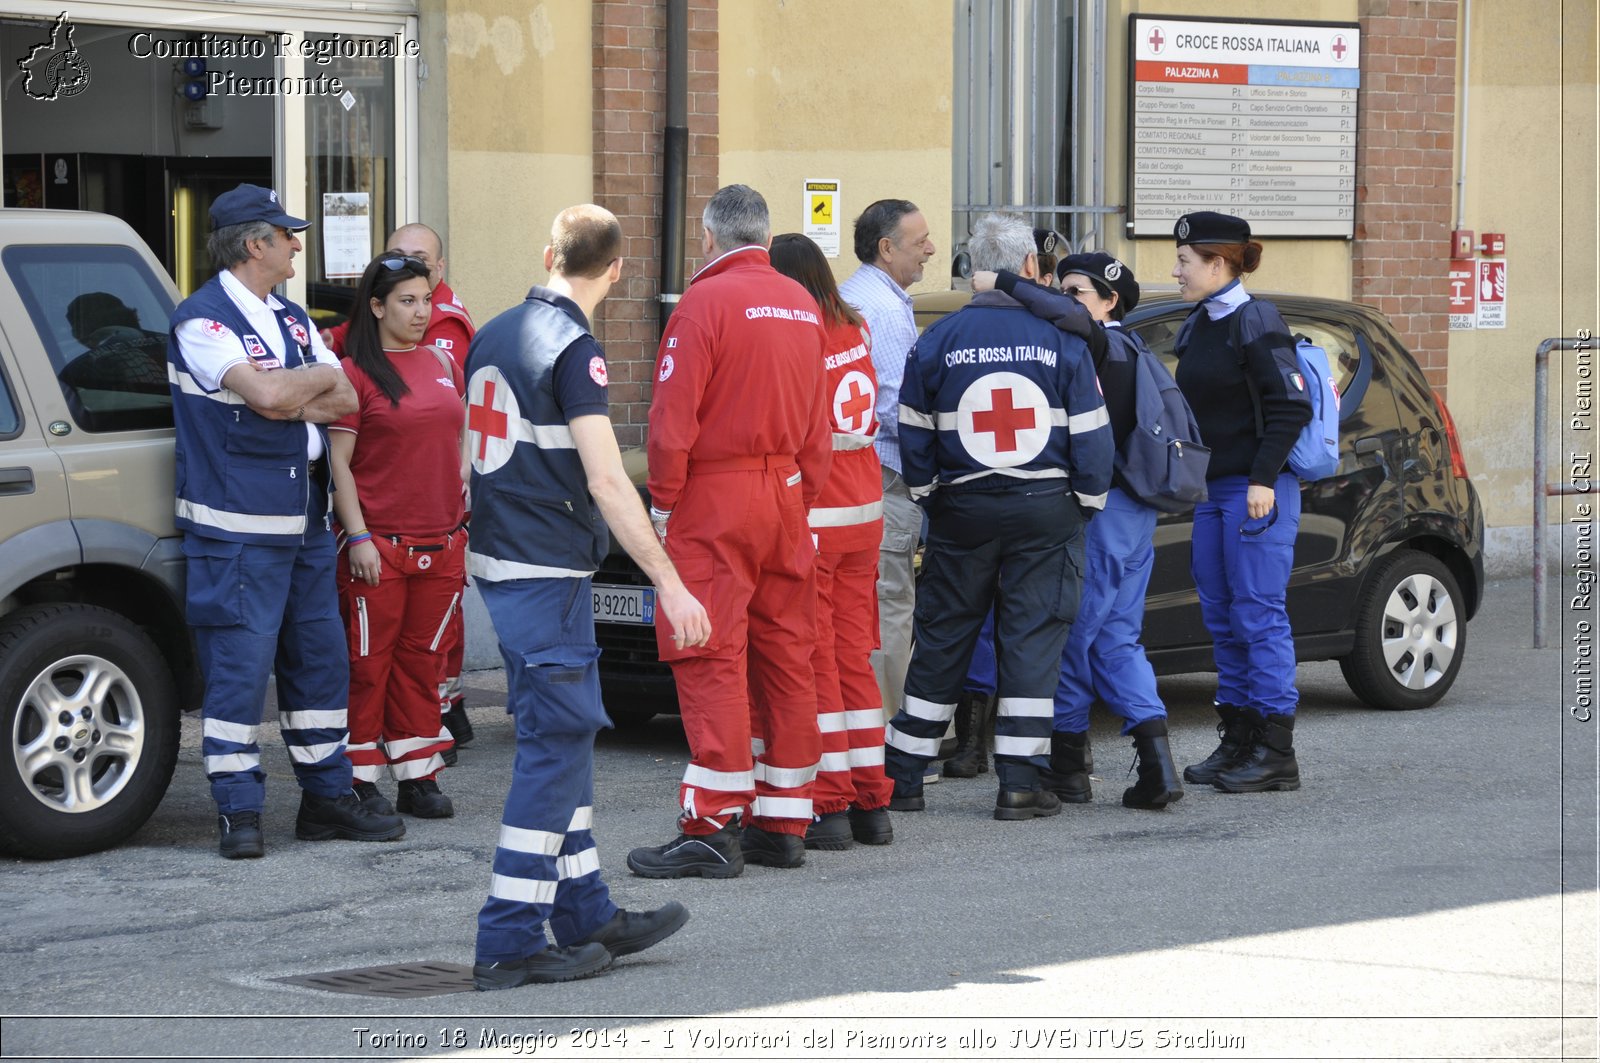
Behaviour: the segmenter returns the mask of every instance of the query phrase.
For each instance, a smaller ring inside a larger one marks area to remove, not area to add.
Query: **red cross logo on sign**
[[[1159,54],[1162,50],[1165,39],[1158,27],[1153,27],[1148,38],[1152,53]]]
[[[1000,372],[980,378],[967,388],[958,402],[957,429],[963,446],[974,459],[991,468],[1005,468],[1023,465],[1037,457],[1048,443],[1052,420],[1050,404],[1041,388],[1028,378],[1016,373]]]
[[[490,473],[501,467],[511,457],[515,444],[510,434],[511,423],[520,419],[520,411],[514,395],[497,368],[489,365],[475,373],[468,387],[468,432],[474,468],[481,473]]]
[[[1335,57],[1336,61],[1342,61],[1348,48],[1342,35],[1336,35],[1331,46],[1331,50]]]
[[[875,391],[871,379],[865,374],[857,370],[851,370],[843,376],[836,388],[833,400],[834,421],[841,431],[858,435],[864,435],[872,423],[875,400]]]

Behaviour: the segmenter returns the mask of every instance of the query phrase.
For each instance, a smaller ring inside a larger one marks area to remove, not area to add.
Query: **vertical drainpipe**
[[[666,118],[663,147],[663,182],[661,231],[660,306],[660,328],[664,333],[669,318],[684,288],[685,226],[689,132],[687,126],[688,91],[687,86],[687,0],[666,0]]]

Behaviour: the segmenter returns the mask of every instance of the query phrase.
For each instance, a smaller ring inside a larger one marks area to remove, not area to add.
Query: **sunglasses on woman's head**
[[[408,255],[398,255],[391,257],[385,257],[379,260],[380,267],[390,272],[402,271],[408,267],[415,267],[427,273],[429,267],[421,259]]]

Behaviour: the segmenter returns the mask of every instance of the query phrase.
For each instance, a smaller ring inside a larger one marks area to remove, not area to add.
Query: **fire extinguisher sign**
[[[1477,290],[1476,327],[1480,329],[1504,329],[1506,325],[1507,264],[1503,259],[1481,260],[1477,263]]]

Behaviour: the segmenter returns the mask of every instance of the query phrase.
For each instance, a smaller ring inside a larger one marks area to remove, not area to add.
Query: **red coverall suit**
[[[832,449],[823,364],[825,337],[816,303],[802,286],[772,270],[765,248],[747,245],[720,256],[697,273],[670,319],[658,352],[647,448],[653,506],[671,513],[664,544],[683,581],[710,613],[714,638],[704,647],[676,650],[665,622],[656,625],[661,658],[673,666],[691,758],[680,787],[681,830],[688,835],[712,834],[749,808],[748,823],[769,832],[803,835],[812,820],[812,790],[821,750],[812,657],[815,637],[816,583],[807,514],[828,474]],[[752,762],[752,726],[765,738],[765,750]]]
[[[878,428],[875,412],[877,385],[868,330],[843,322],[829,326],[824,360],[832,433],[833,460],[827,481],[807,517],[817,541],[817,640],[813,659],[823,751],[813,798],[816,815],[840,812],[852,806],[866,810],[886,807],[892,792],[892,781],[884,774],[884,722],[880,691],[869,658],[878,641],[876,580],[882,528],[883,495],[880,463],[872,442]]]
[[[477,331],[470,315],[451,288],[442,280],[433,288],[431,316],[420,346],[433,346],[447,354],[464,375],[469,343]],[[464,610],[456,609],[437,650],[445,656],[445,677],[439,688],[440,713],[445,714],[464,701],[460,678],[463,666],[465,641]],[[344,357],[344,342],[350,325],[347,320],[329,331],[327,344],[340,358]]]

